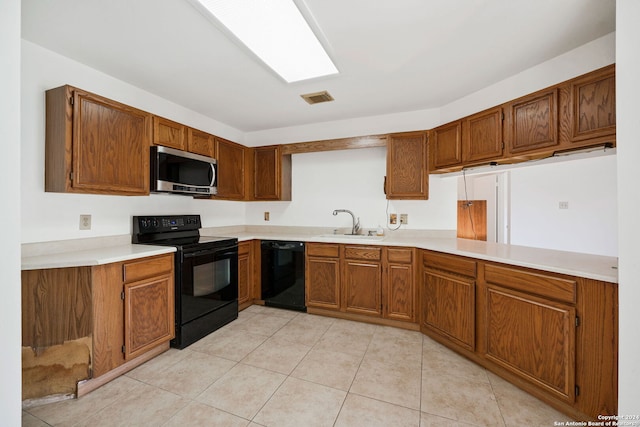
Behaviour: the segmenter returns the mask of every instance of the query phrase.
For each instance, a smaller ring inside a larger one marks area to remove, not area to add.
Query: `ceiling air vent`
[[[314,104],[326,102],[334,101],[334,98],[326,91],[319,92],[300,95],[307,103],[312,105]]]

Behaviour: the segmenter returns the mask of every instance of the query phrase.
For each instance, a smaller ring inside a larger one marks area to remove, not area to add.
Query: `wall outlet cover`
[[[79,225],[79,229],[82,230],[90,230],[91,228],[91,215],[87,214],[81,214],[80,216]]]
[[[269,221],[270,219],[270,212],[264,212],[264,221]]]
[[[408,225],[408,214],[400,214],[400,224]]]
[[[393,213],[389,215],[389,222],[392,226],[393,225],[397,224],[397,214]]]

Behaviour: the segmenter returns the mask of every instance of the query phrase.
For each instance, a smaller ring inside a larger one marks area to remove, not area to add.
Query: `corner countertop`
[[[175,247],[129,244],[90,248],[85,249],[26,256],[23,253],[21,265],[22,270],[35,270],[39,269],[93,266],[112,263],[163,254],[176,252]]]
[[[358,238],[331,234],[331,229],[317,227],[255,226],[203,227],[200,235],[234,237],[241,241],[258,240],[281,240],[326,243],[412,247],[516,266],[524,267],[613,283],[618,283],[617,257],[613,257],[470,240],[454,238],[455,234],[448,230],[403,230],[387,233],[384,237]],[[28,270],[99,265],[174,252],[174,247],[130,244],[131,235],[123,235],[63,241],[22,244],[22,270]]]
[[[618,284],[618,259],[614,257],[513,245],[495,243],[450,237],[440,233],[424,233],[419,230],[403,230],[403,233],[389,233],[381,238],[375,236],[370,239],[363,237],[355,239],[339,235],[332,236],[318,232],[314,235],[302,230],[287,231],[287,227],[274,227],[281,230],[267,231],[263,229],[236,231],[212,228],[200,231],[204,235],[221,235],[238,238],[239,241],[258,239],[263,240],[281,240],[326,243],[341,243],[360,245],[401,246],[418,248],[494,262],[552,272]]]

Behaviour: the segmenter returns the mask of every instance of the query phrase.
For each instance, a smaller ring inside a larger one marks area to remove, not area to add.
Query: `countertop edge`
[[[171,253],[175,252],[177,248],[166,246],[161,246],[128,244],[124,245],[96,248],[86,250],[55,253],[27,257],[23,257],[21,261],[21,270],[25,271],[32,270],[94,266],[107,264],[141,258]]]

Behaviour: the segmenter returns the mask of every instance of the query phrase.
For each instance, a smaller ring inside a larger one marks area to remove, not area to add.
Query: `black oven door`
[[[235,244],[205,249],[196,249],[184,252],[181,269],[180,292],[180,302],[181,310],[179,322],[183,325],[231,303],[237,303],[238,291],[238,246]]]

